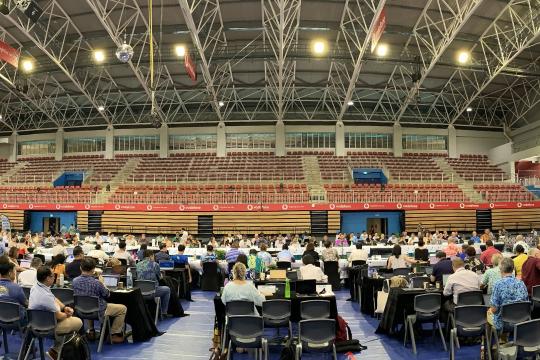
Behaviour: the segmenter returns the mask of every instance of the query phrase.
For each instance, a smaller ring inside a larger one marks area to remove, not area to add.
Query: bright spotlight
[[[105,59],[105,54],[103,50],[95,50],[94,53],[94,60],[98,63],[102,63]]]
[[[466,51],[460,51],[457,56],[457,61],[461,64],[465,64],[469,62],[470,60],[470,53]]]
[[[472,110],[472,107],[467,107],[466,110],[468,112],[472,112],[473,108]]]
[[[223,107],[225,105],[223,101],[219,101],[218,105],[220,106],[218,107]]]
[[[349,101],[348,101],[347,105],[349,106],[353,106],[354,104],[355,103],[351,100]]]
[[[186,50],[185,46],[181,45],[177,45],[176,47],[175,45],[175,52],[178,57],[184,57],[186,52]]]
[[[376,48],[376,55],[380,57],[384,57],[388,54],[389,48],[387,44],[379,44]]]
[[[34,65],[33,61],[29,59],[26,59],[22,61],[22,67],[25,73],[26,72],[30,72],[34,69]]]
[[[98,111],[103,112],[105,109],[105,107],[101,105],[102,106],[98,106]]]
[[[312,46],[312,50],[314,54],[320,56],[320,55],[324,55],[327,51],[327,45],[326,41],[321,40],[317,40],[313,42]]]

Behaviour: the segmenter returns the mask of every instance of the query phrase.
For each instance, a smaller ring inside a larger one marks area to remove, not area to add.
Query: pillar
[[[335,132],[335,155],[338,156],[344,156],[346,155],[345,146],[345,129],[344,124],[341,120],[336,123]]]
[[[10,142],[10,152],[8,158],[8,162],[14,163],[17,159],[17,155],[18,149],[17,139],[18,135],[16,131],[13,131],[10,137],[9,144]]]
[[[55,152],[55,160],[57,161],[61,161],[63,157],[64,130],[61,128],[59,128],[56,133],[55,140],[56,149]]]
[[[285,126],[283,120],[278,120],[275,126],[275,156],[286,156],[285,132]]]
[[[226,147],[226,127],[224,122],[220,121],[218,125],[217,126],[217,151],[216,153],[217,157],[225,157],[227,152]]]
[[[458,157],[457,148],[457,141],[456,130],[454,126],[449,124],[448,129],[448,157],[452,158],[456,158]]]
[[[402,140],[402,128],[400,124],[399,123],[395,123],[393,127],[393,153],[395,157],[402,157],[403,155]]]
[[[164,123],[160,126],[159,132],[160,144],[159,157],[162,158],[166,158],[168,157],[169,149],[169,140],[168,125]]]
[[[511,182],[516,182],[516,174],[515,161],[512,161],[512,160],[508,162],[508,166],[510,179]]]
[[[105,159],[113,159],[114,157],[114,129],[112,125],[107,126],[106,135],[106,142],[105,155]]]

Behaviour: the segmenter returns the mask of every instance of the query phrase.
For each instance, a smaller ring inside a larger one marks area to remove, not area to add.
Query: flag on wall
[[[19,59],[20,55],[20,51],[12,47],[8,44],[0,40],[0,60],[2,60],[10,64],[16,68],[18,68]]]
[[[184,64],[187,75],[191,78],[192,82],[197,80],[197,75],[196,64],[195,62],[190,55],[189,51],[186,49],[184,57]]]

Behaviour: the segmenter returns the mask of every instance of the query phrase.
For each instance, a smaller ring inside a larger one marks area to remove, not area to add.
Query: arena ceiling
[[[540,0],[153,0],[155,59],[155,105],[160,122],[174,126],[225,123],[246,125],[283,120],[288,124],[343,121],[347,124],[391,124],[490,128],[513,129],[528,124],[529,110],[540,102]],[[152,96],[149,71],[148,4],[146,0],[36,0],[44,12],[35,24],[16,5],[14,0],[4,0],[10,8],[9,14],[0,15],[0,39],[21,51],[21,58],[33,60],[34,70],[26,74],[0,62],[0,132],[112,126],[118,127],[149,124]],[[384,7],[387,25],[380,42],[388,44],[389,54],[383,58],[373,54],[370,47],[375,21]],[[186,75],[184,60],[175,54],[176,44],[184,44],[197,64],[198,79],[194,82]],[[115,51],[125,40],[135,49],[133,58],[128,64],[117,61]],[[314,56],[311,45],[314,39],[322,39],[328,43],[328,52],[322,56]],[[471,52],[471,62],[458,65],[455,54],[464,50]],[[96,49],[104,50],[107,59],[101,64],[96,64],[93,55]]]

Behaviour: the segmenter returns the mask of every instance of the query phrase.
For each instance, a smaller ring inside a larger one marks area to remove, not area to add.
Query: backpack
[[[335,341],[338,342],[346,341],[347,340],[352,339],[352,333],[350,328],[347,323],[341,316],[337,315],[337,321],[336,336]]]
[[[61,358],[64,360],[87,360],[91,359],[91,354],[89,346],[87,341],[85,337],[83,337],[78,334],[73,334],[64,344],[62,349]]]

